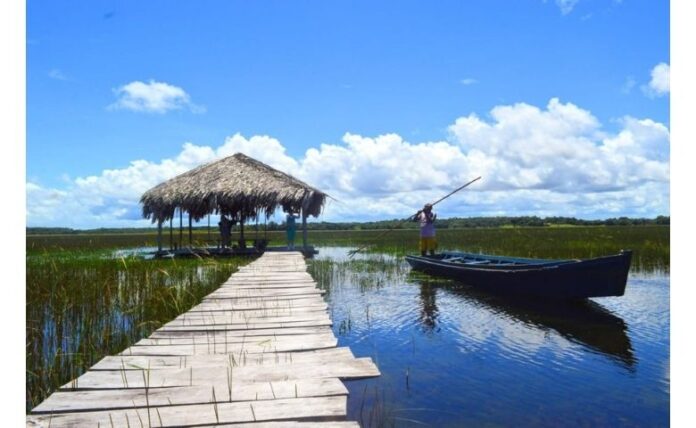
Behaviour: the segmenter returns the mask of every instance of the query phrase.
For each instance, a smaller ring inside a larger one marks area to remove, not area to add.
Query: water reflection
[[[428,284],[422,283],[420,286],[420,294],[419,294],[421,306],[420,317],[420,321],[425,332],[439,331],[439,328],[436,329],[437,323],[437,318],[439,314],[436,302],[436,289]]]
[[[571,301],[565,302],[512,298],[486,293],[455,281],[430,278],[418,273],[410,273],[407,281],[420,287],[420,321],[425,331],[440,331],[436,326],[439,312],[436,302],[437,291],[439,290],[463,300],[462,304],[467,304],[483,308],[512,319],[525,325],[542,331],[552,329],[568,340],[583,346],[588,350],[608,357],[631,371],[635,369],[637,361],[630,339],[627,325],[623,319],[592,300]]]
[[[348,346],[356,356],[373,358],[382,374],[379,378],[348,382],[348,418],[362,421],[365,426],[538,426],[584,425],[593,426],[669,426],[669,315],[669,277],[658,274],[644,278],[631,274],[626,294],[620,298],[603,298],[577,303],[546,304],[494,296],[450,280],[413,272],[403,258],[383,253],[356,254],[354,258],[348,258],[346,248],[322,248],[317,258],[310,263],[309,271],[325,291],[340,346]]]

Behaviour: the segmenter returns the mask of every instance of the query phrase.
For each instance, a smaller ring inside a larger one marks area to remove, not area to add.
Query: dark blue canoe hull
[[[408,263],[415,269],[431,274],[449,277],[469,285],[485,289],[494,293],[525,295],[557,299],[576,299],[592,297],[619,296],[624,295],[632,255],[632,251],[622,251],[620,254],[584,260],[551,260],[527,259],[452,252],[448,252],[431,256],[405,256]]]

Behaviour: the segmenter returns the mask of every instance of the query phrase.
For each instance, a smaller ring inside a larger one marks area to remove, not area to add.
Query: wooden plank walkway
[[[27,426],[60,427],[78,426],[113,427],[213,426],[260,427],[358,427],[357,422],[346,421],[347,390],[340,380],[379,376],[379,371],[370,358],[355,358],[349,348],[338,348],[321,291],[307,271],[303,256],[298,252],[270,252],[236,272],[220,288],[209,295],[199,304],[116,356],[107,356],[82,375],[63,386],[35,408],[26,418]]]

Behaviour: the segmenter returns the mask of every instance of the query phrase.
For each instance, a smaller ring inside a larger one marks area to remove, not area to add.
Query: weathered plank
[[[226,289],[221,289],[208,295],[204,300],[219,299],[255,299],[272,297],[281,300],[286,299],[286,296],[306,296],[306,297],[325,294],[325,291],[314,288],[303,287],[301,288],[280,290],[282,289],[263,290],[257,289],[236,290]]]
[[[260,289],[264,290],[281,289],[308,288],[312,288],[317,286],[316,282],[312,280],[292,281],[264,281],[242,280],[225,282],[221,287],[223,289],[235,288],[243,290],[248,289]]]
[[[213,343],[205,344],[180,345],[164,346],[155,345],[141,346],[131,346],[118,355],[170,355],[174,356],[193,355],[235,353],[242,351],[249,354],[276,352],[301,351],[316,349],[321,349],[335,347],[337,344],[337,338],[314,337],[308,340],[290,340],[286,341],[279,338],[275,340],[266,340],[241,344],[217,344]]]
[[[213,310],[208,310],[204,309],[196,310],[192,309],[185,313],[193,317],[201,315],[207,316],[210,315],[220,315],[220,311],[224,311],[226,316],[230,316],[230,312],[236,317],[242,319],[254,316],[265,317],[294,316],[298,314],[310,313],[314,315],[317,313],[327,313],[328,305],[318,303],[311,306],[299,307],[294,307],[290,306],[282,308],[245,308],[241,307],[231,308],[220,308]],[[205,314],[199,314],[199,312],[209,312]]]
[[[154,332],[149,338],[158,338],[192,336],[197,335],[209,337],[216,335],[220,337],[251,336],[308,334],[316,332],[320,332],[328,333],[331,329],[332,321],[304,321],[293,323],[253,324],[249,324],[247,329],[240,328],[238,324],[231,325],[225,324],[208,324],[168,326]]]
[[[249,401],[345,395],[349,394],[342,382],[335,378],[313,378],[288,381],[258,382],[237,382],[233,379],[229,385],[217,385],[214,397],[211,385],[180,386],[165,388],[152,388],[100,389],[68,391],[63,390],[56,392],[34,409],[31,413],[58,413],[82,411],[96,411],[114,409],[127,409],[157,406],[200,404],[215,402]]]
[[[157,332],[157,336],[152,335],[148,338],[142,339],[135,344],[135,346],[148,345],[169,345],[196,344],[222,344],[261,343],[269,340],[274,342],[285,340],[303,340],[315,337],[334,337],[330,328],[326,326],[320,327],[304,327],[250,330],[226,330],[221,326],[212,326],[206,330],[188,331],[178,334],[171,335],[164,331]]]
[[[168,356],[149,357],[145,356],[107,356],[95,364],[90,370],[115,370],[144,369],[148,367],[152,370],[166,368],[184,368],[193,367],[197,368],[223,366],[237,366],[236,356],[231,355],[205,355],[174,357]],[[355,359],[352,353],[348,347],[341,347],[301,352],[286,352],[261,354],[254,356],[247,356],[247,365],[258,365],[288,363],[312,363],[316,364],[331,361],[342,361]]]
[[[295,398],[264,401],[255,401],[224,403],[150,407],[146,409],[136,409],[90,412],[32,415],[27,416],[27,425],[48,427],[101,426],[107,427],[146,426],[160,427],[169,426],[208,425],[231,423],[263,421],[277,421],[346,416],[346,396],[333,396],[328,397]]]
[[[313,303],[318,303],[323,301],[319,293],[315,293],[311,294],[278,295],[254,296],[228,296],[212,297],[203,299],[201,303],[213,303],[254,304],[263,303],[267,304],[276,302],[285,305],[292,305],[299,301],[309,301]]]
[[[272,314],[274,310],[297,309],[322,309],[326,310],[328,306],[320,296],[316,298],[308,298],[281,300],[261,300],[251,299],[248,301],[232,302],[228,301],[213,301],[209,302],[205,301],[194,307],[190,310],[194,312],[201,311],[224,311],[247,310],[251,309],[256,310],[265,310]]]
[[[330,321],[328,313],[324,312],[301,314],[297,314],[293,316],[284,315],[280,316],[242,316],[244,312],[213,313],[198,312],[194,313],[188,313],[188,316],[180,316],[165,324],[162,328],[170,326],[203,325],[209,325],[222,324],[230,326],[237,325],[244,326],[251,325],[274,324],[281,324],[292,325],[292,323],[314,321]]]
[[[110,370],[88,371],[75,380],[61,387],[61,389],[111,389],[134,388],[163,388],[187,386],[214,385],[216,389],[227,388],[229,381],[233,384],[297,380],[303,379],[335,377],[340,378],[363,378],[377,375],[378,371],[370,358],[357,358],[352,360],[342,361],[328,361],[324,364],[308,363],[284,363],[263,366],[253,365],[205,367],[201,368],[191,367],[182,369],[138,370]]]

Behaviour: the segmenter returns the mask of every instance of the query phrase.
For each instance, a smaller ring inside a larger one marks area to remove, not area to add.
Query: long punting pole
[[[431,206],[434,206],[468,186],[482,178],[480,176],[459,187],[443,197],[432,203]],[[388,233],[407,222],[409,222],[413,220],[417,214],[415,214],[410,216],[405,220],[401,222],[389,229],[381,233],[374,238],[375,240]],[[372,244],[367,244],[355,250],[349,251],[349,257],[351,257],[358,252],[370,246]]]

